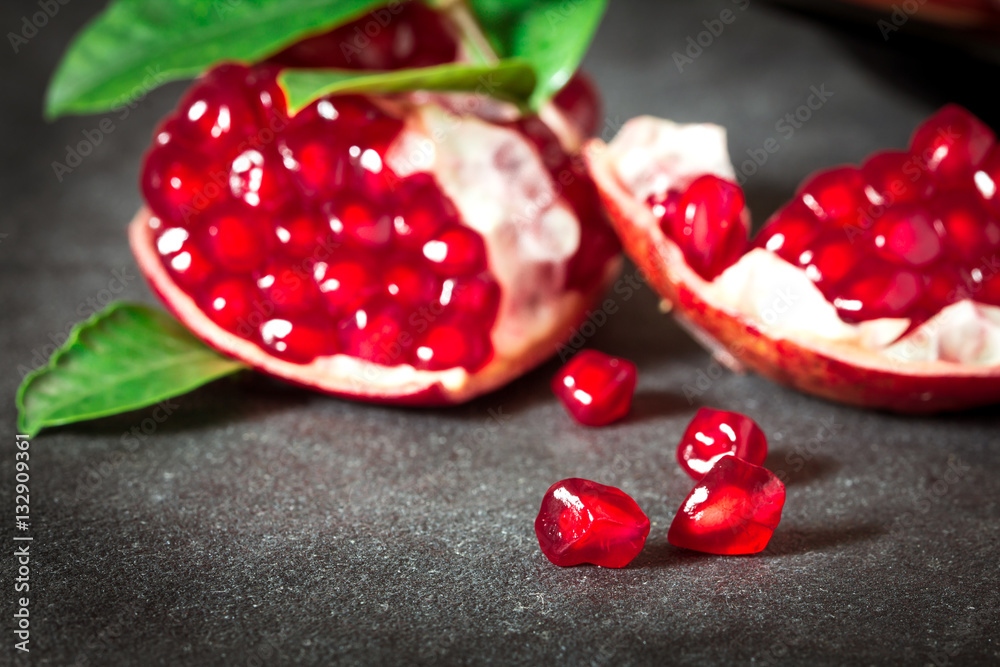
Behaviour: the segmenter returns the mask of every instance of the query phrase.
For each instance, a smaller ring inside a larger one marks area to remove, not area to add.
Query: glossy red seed
[[[917,204],[905,204],[894,207],[885,213],[876,223],[873,229],[874,243],[879,254],[889,260],[898,263],[915,267],[923,267],[939,259],[942,252],[942,234],[945,230],[935,223],[935,217],[924,207]]]
[[[624,418],[629,412],[637,380],[636,366],[628,360],[610,356],[594,350],[585,350],[579,353],[562,368],[553,379],[551,385],[553,391],[573,418],[580,423],[589,426],[603,426]]]
[[[407,264],[401,257],[394,261],[390,260],[390,265],[381,278],[385,296],[398,304],[408,307],[414,307],[432,302],[439,293],[439,281],[432,275],[418,267]]]
[[[272,262],[265,270],[261,271],[257,280],[257,285],[265,303],[272,304],[281,315],[301,314],[308,312],[318,304],[320,294],[306,267],[302,264],[289,266]]]
[[[460,313],[472,318],[492,321],[496,316],[500,306],[501,292],[499,285],[492,279],[487,272],[476,276],[450,279],[443,281],[436,301],[450,313]]]
[[[235,279],[226,279],[214,285],[206,291],[203,307],[213,321],[220,326],[228,331],[233,332],[244,331],[248,326],[253,329],[249,322],[256,307],[254,301],[258,296],[248,286],[244,281]]]
[[[923,287],[923,282],[918,274],[905,270],[893,270],[881,266],[872,271],[858,270],[858,279],[848,282],[838,290],[839,296],[833,302],[844,322],[853,323],[874,319],[904,317],[910,307],[918,303]]]
[[[471,370],[478,370],[487,360],[490,347],[488,340],[466,321],[436,322],[418,341],[415,348],[414,366],[420,369],[435,371],[458,367],[462,367]]]
[[[340,323],[339,331],[340,345],[343,352],[352,356],[384,365],[398,365],[406,362],[413,340],[412,336],[405,330],[406,314],[403,310],[387,301],[374,299],[367,302]]]
[[[208,207],[225,200],[228,193],[228,172],[223,165],[200,153],[176,143],[168,143],[152,152],[147,158],[142,176],[142,190],[144,198],[154,212],[168,222],[189,225],[196,221]]]
[[[180,111],[175,122],[171,127],[176,139],[186,145],[203,150],[210,145],[213,152],[222,151],[227,154],[237,151],[240,144],[245,142],[245,137],[256,133],[258,120],[248,95],[233,95],[233,88],[244,87],[249,69],[241,65],[223,64],[213,70],[186,93],[179,106]]]
[[[278,243],[285,253],[290,256],[317,260],[328,253],[333,240],[330,235],[331,231],[325,219],[321,216],[308,211],[297,211],[293,210],[279,217],[274,228]]]
[[[823,171],[809,178],[799,193],[798,199],[803,203],[823,222],[842,225],[857,224],[860,213],[868,210],[870,204],[865,193],[865,182],[860,170],[852,165]]]
[[[316,264],[313,270],[313,277],[319,289],[321,298],[331,313],[338,315],[349,315],[370,297],[379,291],[375,267],[366,261],[346,259],[330,263],[321,262]]]
[[[1000,147],[995,146],[987,156],[974,175],[974,181],[977,193],[981,200],[994,215],[1000,216]]]
[[[549,560],[556,565],[565,567],[588,563],[604,567],[621,568],[629,564],[642,550],[650,529],[649,520],[632,498],[617,488],[578,478],[571,478],[556,483],[549,488],[543,499],[540,511],[535,522],[535,531],[542,551]]]
[[[229,208],[211,213],[211,221],[206,224],[202,230],[201,245],[210,256],[224,269],[231,272],[250,272],[261,266],[267,256],[269,248],[267,235],[261,221],[244,211]]]
[[[748,231],[743,215],[745,202],[742,191],[736,184],[713,175],[705,175],[692,182],[679,201],[670,225],[670,235],[682,249],[690,266],[706,280],[712,280],[737,260],[746,251]]]
[[[957,105],[951,104],[946,106],[922,124],[915,132],[910,145],[910,153],[920,160],[939,183],[964,185],[970,183],[977,168],[985,159],[995,143],[995,136],[992,130],[967,110]]]
[[[329,332],[315,326],[283,319],[270,319],[260,326],[260,338],[265,348],[270,350],[276,357],[295,363],[309,363],[319,356],[329,356],[337,351],[336,340]]]
[[[330,205],[328,212],[329,225],[335,239],[343,241],[355,247],[378,251],[387,249],[392,239],[392,221],[389,215],[380,209],[373,203],[350,193],[344,193]]]
[[[697,480],[702,478],[722,457],[731,454],[754,465],[762,465],[767,455],[767,441],[763,432],[752,419],[739,413],[708,408],[700,408],[689,424],[679,443],[676,454],[680,466],[688,475]]]
[[[680,507],[668,531],[668,541],[675,546],[701,552],[723,555],[740,555],[758,553],[766,547],[780,521],[785,498],[785,487],[779,479],[769,471],[728,454],[721,458],[697,484]]]
[[[468,227],[455,226],[442,232],[423,245],[423,255],[436,272],[445,276],[463,276],[476,274],[486,269],[486,250],[482,237]]]
[[[873,207],[888,206],[902,203],[918,201],[930,195],[932,186],[928,173],[916,159],[905,151],[883,151],[873,155],[866,160],[861,169],[865,185],[865,191]]]
[[[967,191],[952,191],[942,194],[934,203],[933,210],[943,229],[946,246],[956,259],[963,263],[976,263],[981,261],[983,256],[1000,245],[1000,225],[997,221],[972,193]]]
[[[799,254],[799,265],[804,267],[809,278],[824,288],[833,286],[844,280],[851,272],[857,261],[858,249],[854,244],[847,240],[844,234],[839,232],[832,232],[832,238],[823,238],[814,245],[816,250],[806,250]]]
[[[799,259],[820,230],[820,224],[813,213],[802,201],[796,200],[773,216],[761,230],[754,243],[755,247],[767,249],[792,263],[799,263]]]

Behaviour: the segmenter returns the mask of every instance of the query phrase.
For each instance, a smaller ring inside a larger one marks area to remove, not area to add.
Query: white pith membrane
[[[839,348],[859,348],[877,354],[896,365],[935,362],[986,367],[1000,364],[1000,308],[967,300],[953,303],[900,339],[911,323],[908,319],[876,319],[857,324],[845,323],[802,268],[794,266],[769,251],[754,248],[710,283],[691,272],[684,280],[697,283],[699,295],[712,306],[748,318],[765,336],[832,345]],[[735,181],[733,166],[729,160],[725,128],[707,124],[682,125],[649,116],[630,120],[598,159],[613,171],[619,183],[637,202],[644,203],[650,195],[661,196],[674,187],[683,190],[692,179],[707,172]],[[666,239],[652,213],[632,219],[633,224]]]
[[[458,208],[464,224],[476,230],[486,240],[489,270],[501,288],[501,306],[491,336],[494,353],[487,365],[471,374],[463,368],[427,372],[408,365],[387,366],[341,354],[317,358],[305,365],[278,359],[255,344],[217,326],[167,272],[152,240],[158,221],[145,206],[130,224],[130,241],[141,270],[162,298],[189,329],[221,351],[267,373],[331,393],[360,398],[401,401],[413,396],[417,401],[459,403],[499,387],[550,357],[578,323],[587,307],[602,294],[620,270],[621,258],[608,262],[601,280],[588,295],[564,289],[567,265],[579,246],[580,224],[571,208],[557,196],[556,187],[533,146],[516,131],[490,124],[471,115],[456,115],[421,95],[423,102],[408,115],[406,126],[386,153],[386,162],[401,178],[416,172],[432,172],[441,188]],[[490,103],[486,112],[517,118],[513,107]]]

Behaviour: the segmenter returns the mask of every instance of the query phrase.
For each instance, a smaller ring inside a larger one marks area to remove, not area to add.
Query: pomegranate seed
[[[858,269],[859,278],[848,282],[839,289],[840,296],[833,300],[839,315],[845,322],[852,323],[881,318],[899,318],[906,314],[909,307],[917,303],[921,294],[923,284],[919,276],[911,271],[901,270],[895,271],[880,266],[873,271]]]
[[[745,204],[742,191],[736,184],[712,175],[706,175],[695,180],[684,193],[677,205],[677,210],[670,225],[670,235],[682,249],[691,267],[707,280],[712,280],[734,263],[746,251],[748,230],[742,216]]]
[[[257,285],[265,301],[274,305],[281,314],[285,315],[300,314],[308,312],[312,309],[319,299],[319,293],[314,283],[306,270],[303,266],[292,267],[273,265],[261,272],[257,281]]]
[[[679,508],[668,531],[668,541],[675,546],[702,552],[723,555],[738,555],[758,553],[765,548],[780,520],[785,498],[785,488],[781,481],[768,470],[730,455],[720,458],[701,479]]]
[[[196,220],[212,204],[223,201],[229,190],[228,173],[221,164],[215,162],[210,158],[177,143],[169,143],[152,152],[147,161],[142,177],[143,196],[154,212],[168,222],[187,225]]]
[[[621,568],[629,564],[642,550],[650,529],[649,520],[632,498],[617,488],[578,478],[561,480],[550,487],[544,496],[540,511],[535,522],[535,530],[542,552],[555,565],[565,567],[588,563],[604,567]]]
[[[330,355],[336,352],[336,342],[330,334],[317,327],[282,319],[271,319],[260,326],[260,335],[263,345],[278,357],[296,363],[309,363],[317,357]]]
[[[231,332],[235,332],[248,322],[252,313],[255,309],[254,300],[256,296],[247,286],[244,281],[233,279],[227,279],[213,286],[206,292],[204,308],[214,322],[223,328]]]
[[[353,311],[375,292],[376,279],[374,269],[365,262],[357,260],[344,260],[329,264],[322,262],[315,264],[313,277],[319,289],[321,296],[332,314],[345,315]]]
[[[981,261],[984,254],[1000,245],[1000,225],[979,202],[974,194],[962,191],[944,193],[935,203],[934,209],[944,230],[948,247],[960,262],[973,263]]]
[[[629,412],[637,380],[636,367],[632,362],[591,350],[584,350],[579,353],[562,368],[551,382],[553,391],[574,419],[582,424],[590,426],[603,426],[624,418]]]
[[[832,240],[822,239],[816,243],[817,250],[805,250],[800,254],[799,262],[805,269],[808,276],[812,281],[825,287],[835,285],[848,276],[856,264],[857,250],[852,243],[844,239],[842,234],[834,232],[836,237]]]
[[[373,300],[368,302],[340,323],[340,339],[343,352],[352,356],[384,365],[397,365],[405,363],[409,347],[414,343],[412,337],[404,328],[406,319],[402,310],[387,301]]]
[[[232,162],[229,178],[229,185],[232,196],[252,207],[260,207],[272,212],[277,210],[288,199],[289,185],[283,173],[278,156],[269,152],[265,154],[252,148],[239,154]]]
[[[845,225],[855,223],[858,219],[859,212],[867,210],[869,204],[865,191],[865,183],[860,170],[854,167],[846,166],[823,171],[811,177],[800,191],[799,198],[821,221]]]
[[[932,215],[917,204],[907,204],[894,207],[885,214],[874,226],[874,242],[879,254],[892,261],[916,267],[921,267],[936,261],[942,253],[942,240]]]
[[[869,200],[874,206],[884,206],[918,201],[931,195],[932,186],[927,171],[922,168],[917,160],[907,152],[899,151],[884,151],[869,157],[862,167],[862,175],[867,185],[865,189]]]
[[[329,224],[335,239],[342,239],[352,246],[377,251],[387,249],[392,239],[392,221],[388,215],[378,210],[373,204],[355,196],[347,195],[340,200],[333,203],[329,208]]]
[[[485,339],[468,322],[454,321],[439,324],[428,330],[425,336],[417,343],[415,353],[416,359],[414,364],[417,368],[435,371],[458,367],[463,367],[471,371],[479,369],[487,360],[490,348],[489,341]]]
[[[493,320],[496,316],[499,309],[501,297],[500,286],[485,272],[477,276],[449,279],[443,282],[438,297],[438,303],[446,308],[448,312],[464,313],[473,319]]]
[[[294,257],[313,258],[329,235],[329,228],[322,217],[305,211],[299,212],[292,211],[286,215],[280,217],[275,226],[275,232],[279,243],[287,254]]]
[[[1000,147],[994,147],[980,166],[973,177],[977,193],[993,214],[1000,216]]]
[[[814,214],[803,202],[797,200],[773,216],[761,230],[755,242],[755,247],[763,248],[775,253],[790,262],[798,263],[800,257],[820,229],[819,223]]]
[[[995,143],[995,136],[991,129],[969,112],[958,105],[951,104],[946,106],[922,124],[916,131],[911,141],[910,152],[923,163],[940,184],[971,184],[976,169],[985,159]]]
[[[248,212],[229,207],[212,213],[210,223],[205,226],[201,244],[222,268],[232,272],[250,272],[259,267],[267,256],[269,248],[262,223]]]
[[[455,226],[441,233],[423,246],[423,254],[435,271],[442,275],[453,276],[473,275],[486,269],[486,251],[482,238],[470,228]]]
[[[256,134],[258,119],[251,106],[248,98],[242,95],[233,95],[231,90],[244,86],[250,70],[242,65],[224,64],[214,69],[185,95],[179,106],[187,111],[177,117],[177,122],[171,127],[178,141],[190,146],[200,148],[212,146],[211,151],[232,151],[245,141],[245,137]]]
[[[731,454],[754,465],[762,465],[767,455],[767,443],[765,435],[756,423],[750,418],[738,413],[708,408],[700,408],[690,423],[681,439],[677,451],[677,459],[683,469],[688,475],[697,480],[702,478],[722,457]]]
[[[393,262],[390,267],[383,275],[382,281],[386,296],[398,303],[405,306],[411,307],[432,302],[440,290],[438,283],[434,276],[428,274],[416,267],[406,264],[404,259],[400,258]]]

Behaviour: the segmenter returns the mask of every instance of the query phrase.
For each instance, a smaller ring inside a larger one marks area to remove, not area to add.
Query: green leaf
[[[432,90],[462,92],[479,92],[522,104],[526,103],[534,90],[536,79],[533,69],[525,61],[503,61],[495,66],[460,64],[451,64],[415,69],[373,73],[342,70],[285,70],[279,76],[279,82],[285,91],[291,113],[296,113],[317,99],[326,95],[348,93],[390,93],[411,90]]]
[[[115,303],[74,328],[65,344],[54,353],[47,366],[34,371],[25,378],[17,392],[18,422],[20,432],[33,436],[43,428],[82,421],[138,409],[190,391],[209,382],[245,368],[242,364],[224,357],[205,345],[174,319],[162,312],[140,304]]]
[[[252,62],[271,54],[311,33],[319,33],[348,22],[381,5],[388,0],[112,0],[109,6],[77,35],[53,76],[46,98],[46,116],[52,118],[71,113],[96,113],[117,108],[168,81],[196,76],[221,60]]]
[[[607,0],[469,0],[469,4],[500,56],[504,58],[522,58],[533,66],[538,76],[538,84],[532,97],[531,106],[537,110],[547,102],[568,80],[579,66],[591,42],[607,6]]]

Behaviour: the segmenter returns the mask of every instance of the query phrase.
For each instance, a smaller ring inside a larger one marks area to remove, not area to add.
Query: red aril
[[[758,553],[765,548],[780,520],[785,498],[785,488],[781,481],[770,471],[729,454],[719,460],[700,480],[679,508],[668,531],[668,541],[675,546],[696,551],[721,555],[741,555]]]
[[[946,106],[922,124],[915,133],[911,141],[910,152],[925,165],[927,170],[940,185],[971,186],[975,173],[995,144],[996,139],[992,130],[973,115],[958,105],[951,104]]]
[[[550,487],[543,498],[542,505],[535,522],[535,531],[542,551],[553,564],[565,567],[588,563],[604,567],[621,568],[629,564],[642,549],[650,529],[650,521],[633,499],[619,489],[583,479],[572,478],[558,482]]]
[[[688,475],[697,480],[702,478],[723,456],[731,455],[755,465],[762,465],[767,455],[767,442],[764,433],[752,419],[739,413],[708,408],[700,408],[690,423],[682,437],[677,449],[677,459],[681,467]]]
[[[553,379],[551,385],[553,391],[573,418],[580,423],[589,426],[603,426],[624,418],[629,413],[637,379],[636,365],[627,360],[610,356],[594,350],[584,350],[579,353],[561,369]]]

